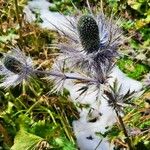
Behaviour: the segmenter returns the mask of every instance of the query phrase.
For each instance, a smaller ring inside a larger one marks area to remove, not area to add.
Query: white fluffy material
[[[29,1],[27,6],[26,6],[24,10],[26,21],[28,21],[30,23],[36,20],[35,16],[33,12],[38,12],[40,14],[40,18],[41,18],[43,22],[40,24],[42,28],[46,28],[52,30],[56,30],[56,27],[59,27],[59,31],[58,32],[61,30],[62,31],[69,29],[67,27],[68,22],[67,20],[68,18],[70,19],[74,19],[70,17],[65,17],[64,16],[64,15],[59,14],[61,13],[55,12],[50,12],[49,9],[49,7],[54,4],[52,4],[45,0],[32,0],[34,1]]]

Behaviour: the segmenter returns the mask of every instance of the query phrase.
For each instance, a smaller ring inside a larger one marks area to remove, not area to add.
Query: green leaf
[[[55,140],[56,144],[61,148],[59,149],[66,150],[76,150],[75,145],[69,141],[62,137],[57,138]]]
[[[131,6],[132,8],[136,10],[139,10],[141,6],[141,3],[136,2],[132,5]]]
[[[37,136],[27,132],[28,131],[26,131],[22,129],[20,129],[20,130],[17,134],[14,141],[14,144],[11,148],[11,150],[34,150],[32,149],[36,148],[37,144],[44,139],[40,138],[42,137]]]

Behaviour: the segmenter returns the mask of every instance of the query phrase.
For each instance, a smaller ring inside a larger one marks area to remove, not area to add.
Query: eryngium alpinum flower
[[[65,29],[60,28],[55,26],[57,30],[59,30],[64,36],[67,40],[67,42],[61,42],[58,46],[62,55],[63,56],[58,58],[59,62],[59,63],[63,64],[63,61],[65,61],[66,67],[70,69],[69,70],[81,73],[81,72],[88,76],[96,78],[97,81],[98,79],[98,84],[100,83],[101,84],[106,83],[109,76],[108,72],[110,73],[111,72],[110,68],[112,69],[114,65],[115,59],[118,55],[117,49],[122,42],[122,33],[120,29],[117,24],[112,20],[112,16],[111,18],[106,18],[103,13],[94,16],[93,14],[85,15],[81,15],[78,17],[73,17],[67,18],[66,16],[66,21],[64,27]],[[102,71],[104,70],[108,70],[110,71]]]
[[[5,56],[3,58],[0,62],[0,75],[4,76],[3,77],[2,84],[1,82],[0,87],[4,87],[7,88],[11,86],[15,86],[22,82],[23,80],[27,80],[33,73],[32,61],[30,57],[26,57],[25,54],[20,51],[19,48],[13,48],[11,52],[3,55]]]
[[[92,14],[87,15],[83,15],[79,17],[70,19],[66,18],[66,22],[65,26],[68,30],[60,30],[63,34],[68,40],[68,43],[64,43],[58,44],[58,46],[65,57],[66,60],[67,58],[69,63],[70,62],[72,66],[79,67],[82,69],[86,69],[91,71],[95,68],[92,67],[95,66],[95,61],[98,66],[101,66],[101,64],[105,64],[105,65],[109,64],[113,62],[115,57],[118,56],[117,50],[119,45],[122,43],[122,33],[120,29],[117,24],[112,19],[112,17],[108,19],[108,18],[105,17],[103,13],[99,13],[101,14],[95,16]],[[57,29],[59,29],[58,26]]]

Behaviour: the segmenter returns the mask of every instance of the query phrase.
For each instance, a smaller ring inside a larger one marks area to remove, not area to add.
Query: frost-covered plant
[[[60,50],[62,58],[57,64],[62,64],[57,69],[56,67],[51,71],[46,71],[34,69],[31,58],[24,56],[26,55],[17,48],[12,48],[12,53],[4,54],[4,57],[1,62],[0,69],[0,74],[4,76],[4,79],[0,85],[7,88],[11,86],[15,86],[20,83],[24,80],[27,80],[34,75],[50,77],[50,78],[56,81],[53,83],[58,85],[65,81],[70,79],[78,81],[77,83],[82,83],[87,85],[79,89],[83,94],[88,89],[90,85],[96,85],[98,92],[102,84],[106,86],[104,93],[107,97],[108,103],[116,112],[119,119],[125,131],[125,135],[128,139],[128,144],[131,150],[131,145],[130,140],[124,126],[121,116],[119,115],[119,111],[120,105],[117,104],[121,101],[123,104],[127,98],[133,94],[129,92],[125,95],[120,95],[119,90],[115,94],[115,91],[108,85],[107,80],[111,77],[110,74],[112,70],[115,65],[115,60],[118,55],[117,49],[122,43],[122,32],[118,26],[113,20],[112,17],[108,20],[102,12],[97,15],[92,14],[85,15],[81,15],[77,18],[73,18],[70,20],[66,18],[66,26],[67,30],[62,30],[55,26],[56,29],[60,31],[67,40],[67,42],[61,42],[56,45]],[[71,70],[75,71],[75,73],[79,73],[76,75],[70,75]],[[66,62],[66,67],[62,66]],[[69,69],[69,72],[65,71]]]

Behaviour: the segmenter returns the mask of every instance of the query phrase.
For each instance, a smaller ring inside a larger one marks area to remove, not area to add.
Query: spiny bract
[[[4,66],[10,71],[16,74],[17,74],[21,73],[23,65],[22,63],[21,63],[16,59],[10,56],[6,56],[4,59]]]
[[[62,31],[61,33],[65,36],[68,41],[67,43],[65,42],[59,43],[58,46],[64,57],[69,63],[69,66],[76,67],[86,71],[86,70],[91,71],[93,72],[94,68],[98,68],[105,65],[112,64],[114,63],[114,57],[115,59],[118,55],[118,51],[117,53],[118,46],[122,44],[123,43],[122,36],[122,32],[118,26],[113,20],[111,16],[111,18],[107,18],[103,13],[98,13],[100,14],[94,15],[95,14],[81,15],[70,19],[66,18],[65,27],[66,30],[62,30],[57,27],[57,30]],[[96,67],[94,66],[97,65]]]
[[[28,80],[34,73],[34,71],[32,61],[30,57],[26,57],[24,53],[20,51],[21,50],[17,47],[18,48],[13,48],[10,53],[6,53],[3,58],[0,62],[0,75],[2,75],[3,76],[2,83],[0,83],[0,87],[10,88],[8,87],[12,86],[15,86],[22,82],[24,80]]]

